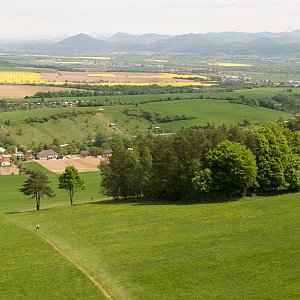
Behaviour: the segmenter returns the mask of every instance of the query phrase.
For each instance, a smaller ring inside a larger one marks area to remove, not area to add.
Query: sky
[[[0,0],[1,7],[0,12],[0,38],[34,38],[64,36],[68,36],[80,33],[85,33],[96,36],[102,33],[112,34],[118,32],[126,32],[134,34],[152,33],[167,34],[199,33],[233,31],[254,32],[269,31],[276,32],[296,30],[300,29],[299,17],[300,13],[300,0],[168,0],[32,0]]]

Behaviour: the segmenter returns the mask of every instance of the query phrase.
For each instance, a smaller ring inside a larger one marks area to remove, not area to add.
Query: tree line
[[[141,86],[121,85],[123,84],[111,86],[110,84],[104,85],[92,85],[81,83],[76,84],[65,82],[61,87],[65,87],[75,89],[86,90],[82,92],[73,90],[74,91],[55,92],[57,91],[49,92],[40,92],[36,93],[33,97],[42,98],[67,97],[75,97],[72,95],[76,94],[80,97],[84,97],[84,95],[90,91],[92,94],[95,93],[93,96],[98,95],[108,96],[109,95],[132,95],[155,94],[167,94],[190,93],[198,93],[202,91],[202,90],[197,89],[193,86],[171,86],[173,85],[165,86],[161,86],[156,84]],[[56,86],[56,84],[48,84],[48,86]]]
[[[206,128],[190,129],[185,129],[176,134],[165,136],[158,136],[150,135],[137,137],[132,143],[131,147],[126,146],[121,139],[112,144],[113,155],[108,162],[100,166],[102,180],[101,184],[109,196],[116,198],[143,198],[177,200],[183,200],[190,199],[202,201],[218,199],[239,197],[256,193],[277,193],[298,191],[300,187],[300,132],[289,128],[289,124],[270,124],[245,127],[224,125],[217,127],[209,124]]]
[[[189,120],[197,118],[194,116],[189,116],[184,114],[180,115],[164,115],[158,112],[153,112],[149,110],[127,108],[122,112],[126,115],[133,118],[138,119],[143,119],[151,122],[158,123],[163,123],[176,121],[183,120]]]
[[[294,113],[299,111],[300,107],[300,94],[289,93],[287,94],[279,94],[269,98],[254,99],[243,96],[242,95],[237,98],[229,97],[224,98],[229,101],[231,103],[242,104],[252,106],[259,106],[271,109],[279,110]]]
[[[30,117],[25,119],[25,121],[27,124],[38,123],[48,123],[46,122],[56,121],[60,119],[75,118],[77,118],[79,114],[80,115],[91,115],[89,114],[95,115],[96,113],[96,112],[91,110],[81,111],[76,111],[74,110],[70,112],[65,112],[61,113],[53,114],[47,117]]]

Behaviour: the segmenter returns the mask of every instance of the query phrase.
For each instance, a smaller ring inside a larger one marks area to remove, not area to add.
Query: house
[[[17,151],[12,155],[18,160],[22,160],[25,156],[23,152],[21,151]]]
[[[26,160],[31,161],[31,160],[35,160],[35,156],[30,152],[27,152],[25,155]]]
[[[89,156],[89,151],[85,150],[84,150],[80,152],[80,156],[81,158],[85,158],[85,157]]]
[[[11,164],[10,157],[4,156],[3,155],[0,159],[0,165],[3,167],[7,166],[11,166]]]
[[[53,150],[49,149],[51,150],[42,150],[42,151],[37,153],[37,159],[41,160],[45,160],[56,159],[58,158],[58,153]]]
[[[3,154],[5,152],[5,148],[1,147],[0,148],[0,154]]]

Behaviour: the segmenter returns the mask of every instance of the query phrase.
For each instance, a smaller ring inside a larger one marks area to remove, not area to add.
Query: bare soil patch
[[[69,159],[49,160],[37,160],[38,163],[49,170],[55,173],[62,173],[65,169],[67,166],[72,165],[78,169],[80,173],[81,172],[98,171],[98,166],[100,162],[100,158],[91,157],[88,157],[84,158]]]
[[[23,98],[26,96],[32,96],[37,92],[58,91],[66,90],[70,90],[70,88],[56,87],[39,86],[19,85],[0,85],[0,98],[3,99],[14,99]]]
[[[152,73],[130,72],[69,72],[61,71],[57,73],[42,73],[43,78],[47,81],[54,82],[63,82],[67,81],[72,82],[92,82],[90,83],[96,82],[105,81],[113,83],[117,82],[124,83],[135,83],[144,82],[148,83],[163,82],[184,82],[188,80],[182,79],[166,78],[158,73]],[[91,74],[95,74],[100,76],[87,76]]]
[[[19,170],[17,166],[13,165],[5,167],[0,167],[0,173],[1,177],[3,175],[19,175]]]

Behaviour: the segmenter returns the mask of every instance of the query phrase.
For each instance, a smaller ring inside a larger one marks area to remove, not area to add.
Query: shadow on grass
[[[190,205],[209,204],[213,204],[220,203],[237,201],[241,199],[242,198],[228,198],[216,199],[202,200],[204,199],[198,200],[164,200],[158,199],[160,200],[152,199],[140,199],[132,198],[130,199],[111,199],[103,200],[92,202],[85,203],[83,204],[92,205],[116,205],[123,204],[144,205]]]
[[[3,213],[6,215],[16,215],[21,214],[36,213],[40,213],[38,212],[48,210],[54,207],[46,207],[44,208],[39,209],[41,210],[32,209],[20,211],[13,211]]]

